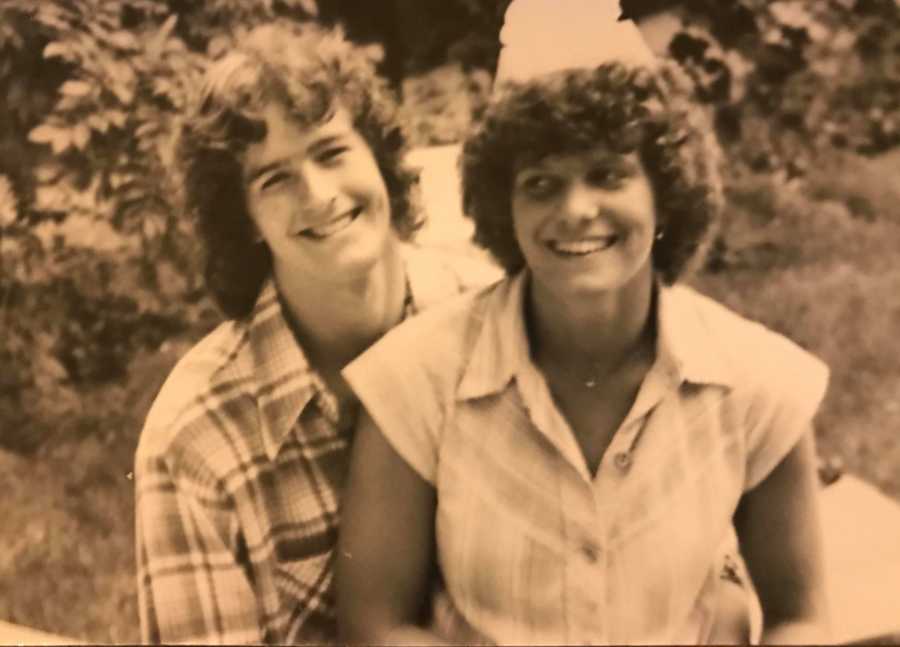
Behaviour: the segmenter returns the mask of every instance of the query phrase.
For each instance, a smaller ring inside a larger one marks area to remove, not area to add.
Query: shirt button
[[[627,472],[630,468],[632,464],[632,458],[629,452],[620,452],[614,455],[614,463],[619,470],[623,472]]]
[[[585,542],[581,545],[580,550],[582,555],[586,561],[592,564],[596,563],[598,561],[600,550],[598,546],[591,542]]]

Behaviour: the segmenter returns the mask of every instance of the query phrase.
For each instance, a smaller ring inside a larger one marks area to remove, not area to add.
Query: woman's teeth
[[[361,211],[361,209],[357,208],[321,226],[308,228],[303,233],[314,238],[321,239],[331,236],[341,231],[349,226],[354,221]]]
[[[576,256],[584,256],[608,248],[616,241],[614,236],[602,238],[595,238],[588,240],[566,241],[550,241],[549,245],[552,250],[561,254]]]

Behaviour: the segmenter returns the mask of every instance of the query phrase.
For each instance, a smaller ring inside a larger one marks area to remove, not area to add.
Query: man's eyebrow
[[[258,167],[248,169],[245,181],[249,184],[261,176],[284,165],[289,161],[290,157],[283,157]],[[343,141],[347,135],[344,133],[338,133],[333,135],[326,135],[319,139],[312,142],[308,147],[308,151],[315,152],[334,144]]]
[[[248,169],[248,170],[245,176],[245,183],[250,184],[263,175],[282,166],[287,162],[287,158],[281,158],[261,166]]]
[[[347,135],[344,133],[338,133],[330,135],[326,135],[321,138],[314,141],[310,144],[309,149],[311,151],[317,151],[339,142],[343,140]]]

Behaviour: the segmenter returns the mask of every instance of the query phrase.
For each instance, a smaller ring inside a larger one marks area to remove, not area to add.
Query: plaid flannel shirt
[[[249,318],[222,324],[181,359],[163,387],[148,416],[136,455],[136,530],[141,638],[146,642],[237,643],[329,642],[337,638],[332,574],[333,554],[339,521],[339,497],[346,469],[349,439],[356,412],[339,412],[335,399],[307,361],[284,318],[273,282],[267,282]],[[406,257],[411,297],[407,314],[500,275],[497,271],[467,259],[450,259],[408,247]]]

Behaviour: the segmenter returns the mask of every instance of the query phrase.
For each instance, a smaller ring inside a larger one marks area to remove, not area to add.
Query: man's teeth
[[[552,241],[548,244],[555,252],[571,255],[585,255],[602,250],[612,245],[614,241],[614,237],[606,237],[608,238],[586,240],[570,241]]]
[[[355,209],[349,213],[318,227],[311,227],[304,232],[318,238],[324,238],[332,235],[348,227],[354,220],[359,213],[359,210]]]

